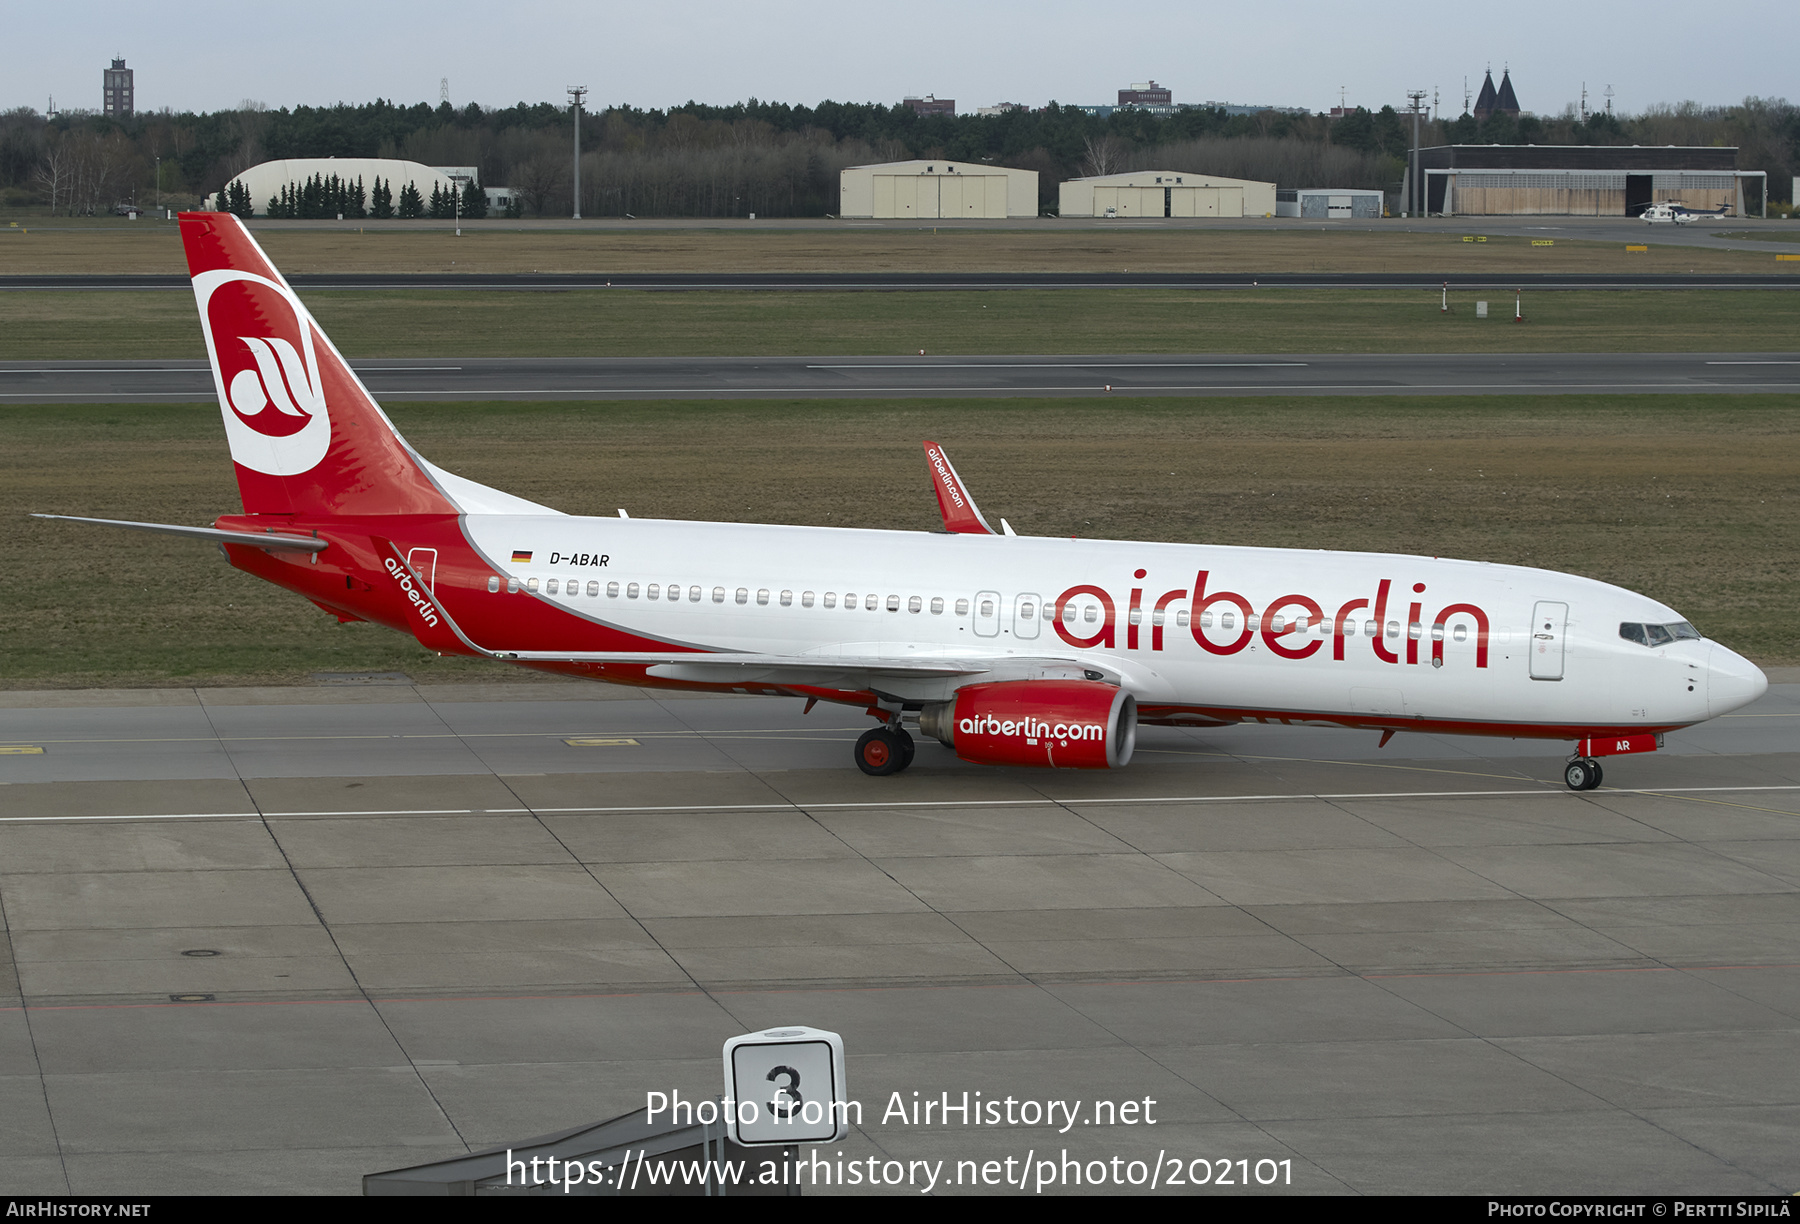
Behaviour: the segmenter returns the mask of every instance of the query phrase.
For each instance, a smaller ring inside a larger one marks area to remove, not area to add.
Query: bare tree
[[[61,207],[66,206],[70,187],[70,179],[73,169],[73,158],[65,140],[53,139],[48,142],[34,174],[34,180],[48,193],[50,209],[53,215]]]
[[[102,135],[90,131],[77,134],[68,142],[72,147],[72,170],[69,199],[73,211],[88,215],[110,211],[115,204],[126,180],[132,149],[118,131]]]
[[[535,216],[542,216],[551,199],[563,191],[569,167],[566,159],[545,154],[534,157],[514,166],[511,187]]]
[[[1085,154],[1083,164],[1084,174],[1088,177],[1099,177],[1121,171],[1124,167],[1128,146],[1124,139],[1112,133],[1106,133],[1097,137],[1089,136],[1084,138]]]

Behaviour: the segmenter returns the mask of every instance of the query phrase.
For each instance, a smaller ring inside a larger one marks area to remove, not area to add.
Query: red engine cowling
[[[957,690],[954,700],[923,710],[920,729],[955,749],[961,759],[977,764],[1067,768],[1120,768],[1128,763],[1134,750],[1137,722],[1135,698],[1117,686],[1085,680],[1030,680],[971,685]]]

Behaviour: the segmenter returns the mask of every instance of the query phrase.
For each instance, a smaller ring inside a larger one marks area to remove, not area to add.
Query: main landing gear
[[[1565,771],[1565,780],[1570,790],[1583,791],[1595,789],[1601,785],[1603,773],[1600,763],[1591,757],[1572,759],[1567,765]]]
[[[904,728],[884,726],[868,730],[857,741],[854,752],[857,765],[866,775],[883,776],[901,772],[913,762],[916,746],[912,737]]]

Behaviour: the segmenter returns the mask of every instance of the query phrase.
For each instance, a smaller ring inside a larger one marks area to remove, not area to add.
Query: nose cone
[[[1746,705],[1760,698],[1768,689],[1768,678],[1752,663],[1726,648],[1715,643],[1711,647],[1707,668],[1707,705],[1709,717],[1716,717]]]

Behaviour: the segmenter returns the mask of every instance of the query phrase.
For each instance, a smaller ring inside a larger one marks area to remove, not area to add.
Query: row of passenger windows
[[[1620,634],[1622,639],[1651,647],[1661,646],[1677,640],[1702,640],[1702,636],[1689,622],[1678,622],[1669,624],[1621,623]]]
[[[805,591],[759,589],[714,587],[691,585],[608,581],[604,586],[605,598],[724,603],[767,605],[790,606],[838,608],[838,593]],[[927,601],[919,596],[844,593],[841,605],[848,610],[899,612],[903,606],[913,614],[924,612]],[[548,595],[581,596],[584,592],[580,579],[508,579],[507,592],[543,593]],[[1330,635],[1332,621],[1309,622],[1307,618],[1286,618],[1279,615],[1269,618],[1269,630],[1277,634],[1310,632],[1319,636]],[[1081,608],[1071,601],[1063,609],[1064,623],[1097,623],[1100,617],[1099,603],[1088,600]],[[1217,619],[1218,628],[1228,631],[1239,629],[1239,614],[1225,610]],[[1021,600],[1016,613],[1021,620],[1033,620],[1039,610],[1033,601]],[[1371,618],[1362,622],[1361,635],[1372,638],[1381,635],[1382,625]],[[994,600],[982,599],[976,613],[985,620],[998,614]],[[1175,609],[1172,622],[1183,629],[1190,626],[1189,609]],[[956,599],[952,608],[958,618],[970,614],[970,599]],[[931,614],[942,615],[946,608],[946,599],[934,596],[928,601]],[[1168,612],[1157,608],[1147,617],[1153,626],[1165,626]],[[590,580],[585,583],[585,596],[599,599],[603,584]],[[1242,618],[1244,628],[1254,632],[1263,628],[1259,615]],[[1143,608],[1130,609],[1127,622],[1137,626],[1146,620]],[[1387,621],[1386,636],[1397,639],[1402,633],[1400,621]],[[1214,627],[1214,613],[1202,612],[1198,622],[1203,630]],[[1451,636],[1458,643],[1467,639],[1467,626],[1455,625]],[[1347,619],[1343,624],[1344,636],[1358,636],[1358,623]],[[1423,637],[1423,626],[1415,622],[1405,629],[1408,636],[1415,639]],[[1431,640],[1443,640],[1445,625],[1431,625]],[[500,578],[490,577],[488,591],[499,592]],[[1698,636],[1688,625],[1667,627],[1686,629],[1686,636]],[[1629,636],[1625,630],[1644,626],[1622,626],[1621,635]],[[1663,626],[1648,627],[1662,633]]]
[[[734,592],[717,585],[709,591],[698,585],[667,584],[606,582],[603,595],[607,598],[700,602],[749,604],[752,600],[761,607],[774,602],[783,608],[795,605],[796,593],[789,589],[776,593],[768,589],[736,588]],[[911,613],[923,613],[926,601],[920,596],[910,596],[844,593],[843,608],[899,612],[903,605]],[[508,579],[507,593],[543,593],[549,595],[579,596],[584,593],[580,579]],[[840,606],[837,592],[800,591],[796,599],[802,608]],[[934,596],[929,602],[930,613],[940,616],[946,609],[946,599]],[[603,586],[597,580],[585,584],[586,597],[600,598]],[[969,599],[954,600],[954,615],[965,616],[970,612]],[[500,578],[490,577],[487,590],[497,593],[500,589]],[[982,615],[993,615],[992,601],[984,601]]]

